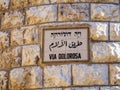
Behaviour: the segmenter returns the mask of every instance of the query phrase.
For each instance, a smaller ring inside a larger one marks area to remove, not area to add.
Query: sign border
[[[79,62],[83,62],[83,63],[91,61],[90,60],[90,42],[89,44],[90,40],[89,42],[90,38],[89,36],[91,35],[89,35],[90,33],[89,29],[90,31],[89,27],[69,27],[71,26],[67,27],[61,27],[57,26],[59,27],[43,27],[41,33],[42,34],[41,37],[42,47],[41,45],[42,48],[42,52],[41,50],[42,54],[41,58],[42,60],[41,59],[42,63],[66,63]],[[69,30],[76,29],[87,29],[87,36],[88,36],[87,40],[88,46],[87,44],[88,49],[87,47],[88,53],[88,59],[86,60],[70,60],[69,62],[69,60],[55,61],[44,61],[44,38],[45,30],[61,30],[62,29],[71,29]]]

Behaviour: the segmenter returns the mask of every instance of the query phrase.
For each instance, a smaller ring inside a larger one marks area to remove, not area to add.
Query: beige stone
[[[110,40],[114,40],[112,41],[116,40],[114,41],[120,41],[120,23],[110,23]]]
[[[79,2],[79,0],[50,0],[52,4],[53,3],[70,3],[75,2]]]
[[[16,68],[10,71],[10,84],[9,88],[12,90],[20,90],[23,89],[21,90],[25,89],[26,90],[26,89],[41,88],[42,86],[42,69],[39,67],[35,66],[33,67],[20,68]]]
[[[40,90],[62,90],[62,88],[52,88],[50,89],[37,89]]]
[[[5,71],[0,71],[0,90],[7,90],[8,82],[8,73]]]
[[[0,32],[0,49],[3,49],[8,47],[9,45],[9,34],[6,32]]]
[[[62,90],[99,90],[99,88],[97,87],[82,87],[84,88],[80,87],[74,87],[70,88],[66,88]]]
[[[40,47],[37,45],[29,45],[27,46],[23,46],[22,53],[22,66],[33,65],[39,64],[38,63],[40,60]]]
[[[108,87],[110,86],[106,87],[108,86],[104,87],[101,87],[100,90],[120,90],[120,86],[114,86]]]
[[[13,9],[26,7],[28,4],[28,0],[11,0],[11,3],[10,8]]]
[[[91,85],[107,85],[108,83],[108,69],[107,65],[99,64],[101,65],[97,64],[88,65],[84,64],[77,64],[79,65],[74,64],[72,67],[74,68],[72,68],[73,80],[73,85],[85,85],[83,86],[88,85],[88,86]]]
[[[119,5],[107,4],[91,4],[91,19],[94,21],[119,21]]]
[[[0,12],[8,9],[10,1],[11,0],[0,0]]]
[[[120,62],[120,43],[116,43],[112,42],[111,43],[109,42],[110,43],[102,42],[100,43],[93,43],[91,50],[92,54],[92,61],[95,62]]]
[[[111,64],[110,67],[110,84],[115,85],[120,85],[120,64]]]
[[[38,5],[45,4],[49,4],[50,3],[49,0],[29,0],[29,5]]]
[[[71,84],[71,65],[62,65],[58,66],[48,66],[44,68],[44,86],[47,87],[59,87],[62,86],[60,87],[65,86],[70,86]]]
[[[27,10],[26,11],[26,24],[34,24],[39,23],[52,22],[57,20],[57,6],[55,5],[43,5],[45,6],[32,7]]]
[[[5,69],[9,68],[16,67],[20,66],[22,61],[21,54],[21,47],[17,47],[13,48],[9,48],[3,51],[1,49],[0,54],[0,63],[1,61],[0,65],[0,69]]]
[[[1,26],[3,29],[6,28],[11,28],[23,25],[24,16],[23,13],[24,15],[23,11],[17,10],[15,11],[5,12],[2,16],[1,22]]]
[[[86,21],[89,20],[89,5],[87,4],[60,4],[59,6],[59,10],[58,17],[59,21],[78,21],[82,20]]]
[[[111,3],[119,3],[119,0],[80,0],[83,2],[98,2]]]

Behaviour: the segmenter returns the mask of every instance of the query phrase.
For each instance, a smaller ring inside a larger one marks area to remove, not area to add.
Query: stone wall
[[[120,0],[0,0],[0,90],[120,90],[120,32]],[[41,62],[41,58],[43,47],[42,49],[41,34],[41,28],[46,27],[64,27],[68,26],[69,27],[74,26],[78,26],[89,27],[90,31],[89,38],[90,46],[89,44],[90,50],[90,60],[87,62],[76,62],[68,63],[70,62],[62,63],[48,63],[46,64]]]

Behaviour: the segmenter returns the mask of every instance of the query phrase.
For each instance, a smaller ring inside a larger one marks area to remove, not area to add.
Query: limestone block
[[[119,3],[119,0],[81,0],[81,2],[98,2],[111,3]]]
[[[95,62],[120,62],[120,43],[118,43],[110,42],[112,43],[108,42],[110,43],[102,42],[100,43],[94,43],[92,46],[91,53],[92,51],[92,61]]]
[[[23,34],[24,38],[24,43],[27,44],[31,44],[38,43],[38,33],[39,35],[38,31],[38,27],[34,26],[29,26],[27,27],[23,27],[22,26],[21,31],[24,31],[24,36]]]
[[[40,49],[38,45],[29,45],[27,46],[23,46],[22,53],[22,66],[30,65],[34,65],[38,64],[38,63],[40,60]]]
[[[84,64],[80,64],[78,65],[74,64],[72,69],[73,79],[73,85],[107,85],[108,83],[108,69],[107,65],[99,64],[101,65],[97,64],[88,65]]]
[[[29,89],[37,88],[41,88],[42,86],[42,69],[39,67],[35,66],[33,67],[19,68],[12,69],[10,72],[10,83],[9,88],[12,90],[21,90],[22,88],[22,90],[26,88]]]
[[[60,4],[59,6],[59,10],[58,14],[59,12],[58,18],[59,16],[59,21],[78,21],[82,20],[86,21],[89,20],[89,5],[87,4]]]
[[[32,7],[26,10],[26,24],[33,24],[47,22],[52,22],[57,20],[57,6],[55,5],[43,5],[45,6]]]
[[[11,0],[0,0],[0,12],[8,9],[10,1]]]
[[[8,73],[5,71],[0,71],[0,90],[7,90],[8,82]]]
[[[22,14],[24,14],[22,10],[18,10],[14,11],[6,12],[2,15],[1,22],[1,28],[10,28],[19,26],[23,25],[24,15]]]
[[[5,69],[13,67],[17,67],[21,65],[22,60],[21,55],[21,47],[17,47],[13,48],[9,48],[5,50],[4,51],[0,50],[0,63],[1,61],[0,65],[0,69]]]
[[[82,87],[84,88],[80,87],[82,88],[78,87],[75,87],[71,88],[66,88],[62,90],[99,90],[99,88],[97,87]]]
[[[79,0],[50,0],[52,4],[53,3],[70,3],[75,2],[79,2]]]
[[[94,21],[99,21],[97,20],[102,21],[119,21],[119,5],[107,4],[91,4],[91,19]]]
[[[62,65],[58,66],[48,66],[44,68],[44,86],[47,87],[59,87],[62,86],[60,87],[65,86],[70,86],[71,84],[71,65]]]
[[[9,34],[6,32],[0,32],[0,49],[3,49],[9,46]]]
[[[120,23],[110,23],[110,40],[113,40],[120,41]]]
[[[120,64],[112,64],[114,65],[110,65],[110,83],[113,85],[120,85]]]
[[[49,4],[50,3],[49,0],[29,0],[29,5],[38,5],[45,4]]]
[[[62,88],[52,88],[50,89],[37,89],[40,90],[62,90]]]
[[[120,90],[120,86],[113,86],[109,87],[105,86],[107,87],[101,87],[100,90]]]
[[[11,3],[10,8],[13,9],[26,7],[28,4],[28,0],[11,0]]]

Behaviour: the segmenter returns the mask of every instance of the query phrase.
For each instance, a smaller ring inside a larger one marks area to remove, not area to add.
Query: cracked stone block
[[[120,90],[120,86],[113,86],[109,87],[105,86],[107,87],[101,87],[100,90]]]
[[[33,65],[37,65],[40,60],[40,47],[37,45],[29,45],[27,46],[23,46],[22,51],[22,66]]]
[[[9,6],[10,0],[0,0],[0,12],[3,11],[7,10]]]
[[[24,90],[28,89],[41,88],[42,86],[42,69],[39,67],[36,66],[32,67],[18,68],[12,69],[10,72],[10,83],[9,88],[12,90],[20,90],[23,89],[21,90],[26,89]]]
[[[0,51],[0,63],[1,61],[0,65],[0,69],[4,69],[9,68],[21,66],[22,61],[21,54],[21,47],[13,47],[15,48],[10,48],[3,50],[5,51],[1,50]]]
[[[44,68],[44,86],[47,87],[59,87],[62,86],[60,87],[65,86],[70,86],[71,84],[71,65],[62,65],[58,66],[48,66]]]
[[[7,90],[8,84],[8,73],[5,71],[0,71],[0,90]]]
[[[49,0],[29,0],[29,5],[34,6],[32,5],[36,5],[49,4],[50,3]]]
[[[119,21],[119,5],[107,4],[91,4],[91,19],[94,21]]]
[[[108,83],[108,69],[107,65],[99,64],[101,65],[97,64],[88,65],[84,64],[80,64],[78,65],[74,64],[72,67],[73,81],[73,85],[85,85],[83,86],[92,85],[107,85]]]
[[[68,3],[77,2],[81,2],[78,0],[50,0],[52,4],[53,3]]]
[[[9,33],[5,32],[0,32],[0,49],[3,49],[8,47],[9,45]]]
[[[41,23],[48,22],[52,22],[57,20],[57,6],[55,5],[43,5],[45,6],[32,7],[26,10],[26,24],[32,24]]]
[[[112,64],[114,65],[110,65],[110,84],[113,85],[120,85],[120,64]]]
[[[28,4],[28,0],[11,0],[11,3],[10,8],[13,9],[26,7]]]
[[[27,44],[31,44],[38,43],[38,27],[34,26],[29,26],[27,27],[22,27],[21,30],[24,31],[24,36],[23,34],[24,38],[24,43]]]
[[[60,3],[59,8],[58,16],[59,18],[58,17],[59,21],[81,21],[79,20],[88,21],[89,19],[89,5],[84,3],[85,4],[61,4]]]
[[[97,2],[110,3],[119,3],[119,0],[81,0],[81,2]]]
[[[110,40],[114,40],[112,41],[117,40],[115,41],[120,41],[120,23],[110,23]]]
[[[111,42],[107,43],[105,42],[101,42],[99,43],[93,43],[91,50],[92,54],[92,61],[95,62],[120,62],[120,43]]]
[[[23,25],[24,15],[22,14],[24,14],[22,10],[15,10],[17,11],[12,11],[3,13],[1,20],[1,27],[2,29],[11,28]]]

